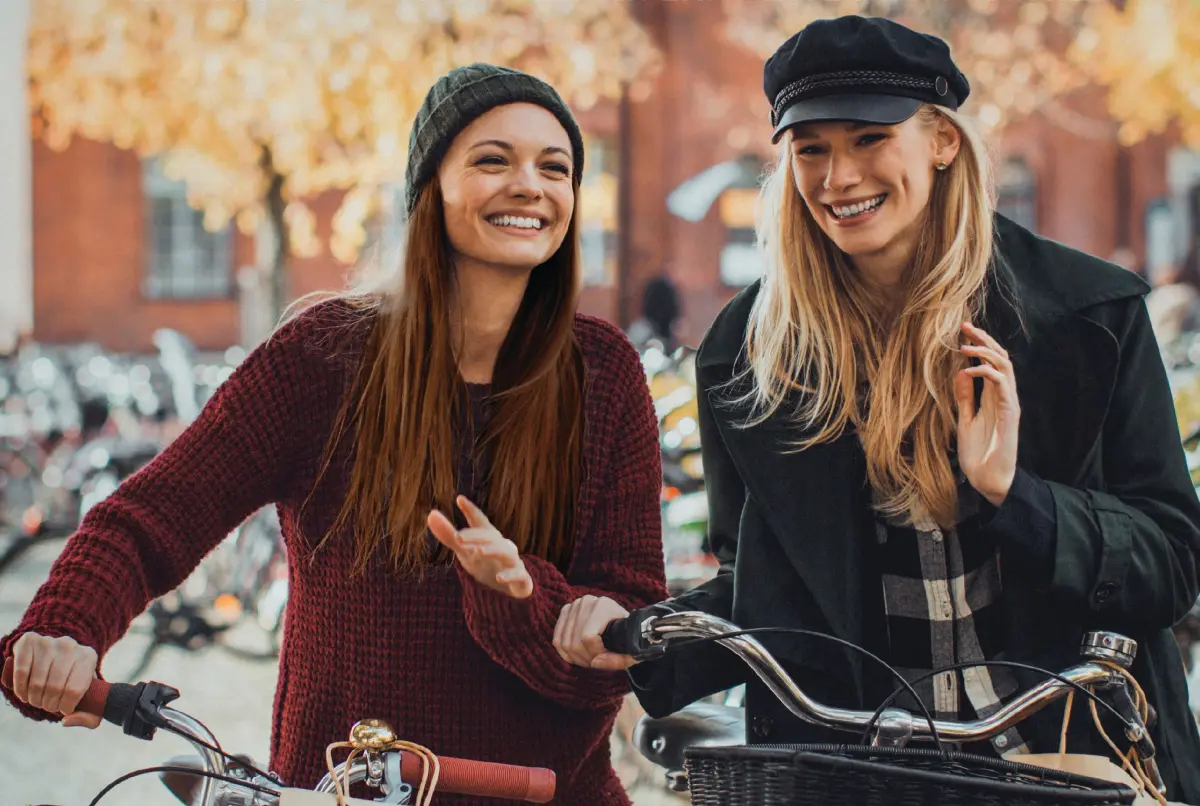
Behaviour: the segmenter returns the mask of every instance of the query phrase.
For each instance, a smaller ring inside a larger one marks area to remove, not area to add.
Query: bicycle
[[[331,745],[326,752],[330,770],[311,791],[287,787],[277,774],[259,769],[245,757],[226,754],[215,737],[198,719],[167,706],[181,695],[178,690],[158,682],[114,683],[95,679],[76,711],[96,715],[123,728],[124,734],[145,740],[151,740],[159,728],[189,741],[200,755],[200,764],[170,764],[133,771],[108,784],[88,805],[95,806],[119,784],[139,775],[159,773],[173,793],[193,806],[352,806],[369,803],[430,806],[435,792],[540,803],[552,800],[557,780],[553,770],[438,756],[423,747],[397,739],[391,727],[381,720],[365,719],[353,725],[348,742]],[[201,782],[194,792],[182,793],[166,779],[167,775],[198,777]],[[372,802],[348,796],[349,788],[359,783],[382,794]],[[0,683],[12,689],[13,667],[11,659],[4,662]],[[350,749],[350,756],[339,764],[332,764],[332,752],[339,748]]]
[[[1164,804],[1166,793],[1154,759],[1154,747],[1146,725],[1154,719],[1127,671],[1136,654],[1136,642],[1114,633],[1087,633],[1081,646],[1082,662],[1057,674],[1042,671],[1048,680],[1020,694],[992,716],[969,722],[935,720],[899,673],[891,672],[922,710],[919,716],[890,705],[894,694],[873,713],[826,706],[810,698],[753,635],[785,632],[828,639],[861,652],[850,643],[809,631],[774,628],[745,629],[705,613],[686,611],[615,620],[604,631],[603,642],[607,650],[647,661],[686,647],[715,642],[734,652],[797,718],[822,727],[859,733],[860,744],[784,745],[747,745],[741,709],[699,702],[661,719],[642,718],[633,739],[644,756],[666,769],[671,789],[690,791],[693,804],[776,806],[780,804],[941,804],[1119,804],[1133,803],[1136,793],[1132,787],[1031,765],[947,750],[942,743],[990,740],[1057,700],[1081,693],[1121,720],[1140,766],[1135,768],[1150,795]],[[908,748],[909,741],[933,742],[934,749]]]

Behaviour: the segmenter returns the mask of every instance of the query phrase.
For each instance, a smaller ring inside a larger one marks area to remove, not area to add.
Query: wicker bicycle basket
[[[1135,792],[1128,787],[1078,775],[975,755],[918,748],[801,744],[694,748],[684,751],[692,803],[698,806],[972,806],[1037,806],[1087,804],[1094,806],[1114,806],[1133,803]]]

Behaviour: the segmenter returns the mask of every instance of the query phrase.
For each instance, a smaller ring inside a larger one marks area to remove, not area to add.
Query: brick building
[[[666,272],[680,289],[684,310],[682,339],[694,344],[723,303],[755,273],[747,211],[753,191],[745,177],[690,213],[695,222],[667,210],[670,191],[714,165],[759,165],[771,158],[766,102],[761,93],[761,58],[724,40],[721,3],[633,3],[635,12],[663,50],[665,65],[648,98],[603,103],[579,113],[590,142],[585,248],[589,280],[581,303],[585,310],[625,324],[638,315],[641,290],[647,280]],[[114,350],[148,350],[154,329],[175,326],[203,348],[219,349],[240,340],[239,279],[253,278],[254,240],[232,233],[204,234],[180,187],[162,178],[155,165],[108,145],[78,140],[59,154],[36,142],[32,148],[32,256],[34,337],[51,343],[93,339]],[[1185,230],[1196,231],[1200,161],[1160,137],[1127,149],[1118,146],[1104,119],[1100,93],[1090,91],[1010,128],[998,145],[1004,208],[1042,233],[1103,257],[1127,247],[1141,264],[1162,265],[1178,257]],[[346,268],[327,255],[294,261],[291,280],[294,293],[340,286]],[[338,200],[331,196],[313,202],[325,229]]]

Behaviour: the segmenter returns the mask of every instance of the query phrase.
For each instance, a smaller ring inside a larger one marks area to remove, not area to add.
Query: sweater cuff
[[[979,527],[988,536],[995,540],[1005,561],[1013,561],[1030,574],[1035,587],[1043,588],[1049,585],[1053,575],[1056,538],[1056,519],[1053,496],[1048,483],[1018,466],[1008,494],[999,507],[994,507],[981,496]]]

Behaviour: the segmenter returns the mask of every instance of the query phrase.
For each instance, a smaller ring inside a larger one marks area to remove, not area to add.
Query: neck
[[[901,304],[907,292],[906,279],[916,253],[916,238],[903,236],[893,240],[882,249],[876,252],[852,256],[851,261],[865,284],[874,292],[880,295],[892,308]]]
[[[460,346],[458,356],[459,371],[464,380],[471,383],[490,383],[498,354],[517,314],[529,280],[529,273],[483,264],[460,255],[454,260],[457,277],[457,297],[452,308],[451,321],[456,344]]]

